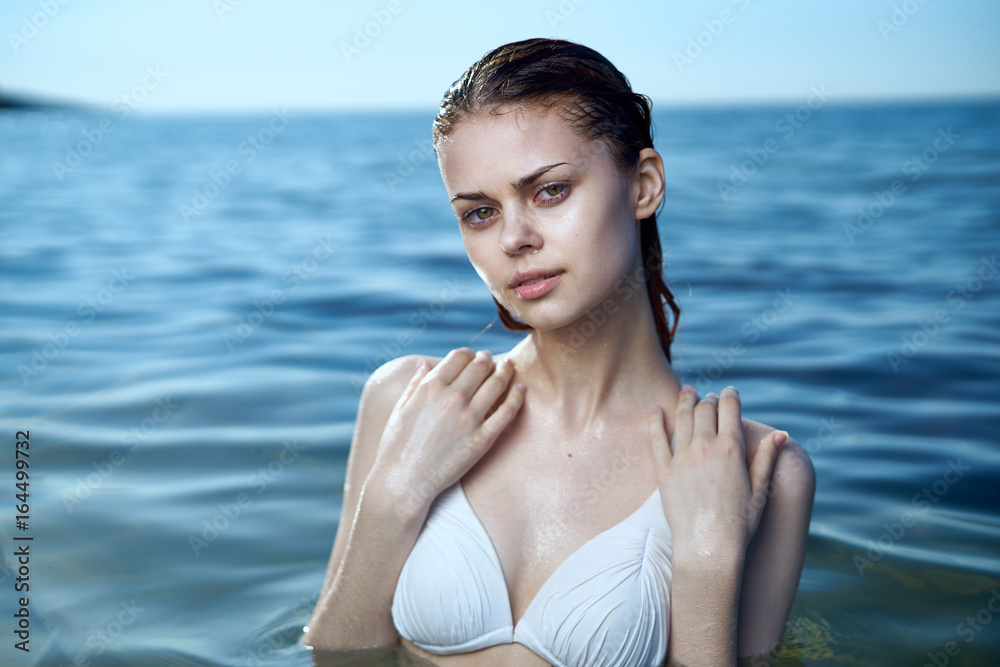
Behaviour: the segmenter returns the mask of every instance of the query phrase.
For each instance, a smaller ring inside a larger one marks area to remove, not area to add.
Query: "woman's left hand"
[[[784,431],[773,431],[761,441],[751,462],[747,460],[738,393],[729,386],[718,397],[712,392],[699,401],[695,389],[686,384],[679,396],[675,415],[672,447],[668,442],[661,409],[656,407],[649,418],[653,454],[665,515],[671,527],[675,549],[689,549],[688,555],[700,561],[709,561],[718,558],[743,560],[749,542],[756,531],[767,496],[768,485],[779,448],[788,436]]]

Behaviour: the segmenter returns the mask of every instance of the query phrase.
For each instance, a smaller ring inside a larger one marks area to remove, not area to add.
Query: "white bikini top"
[[[557,667],[650,666],[662,665],[668,647],[672,536],[663,511],[658,487],[636,511],[619,523],[589,540],[559,565],[532,600],[522,618],[514,625],[506,583],[497,553],[459,483],[455,483],[434,499],[421,532],[405,563],[396,586],[391,611],[396,630],[415,645],[433,654],[466,653],[505,643],[520,643]]]

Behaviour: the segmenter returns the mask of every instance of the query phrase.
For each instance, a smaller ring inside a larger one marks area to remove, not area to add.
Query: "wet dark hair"
[[[627,78],[604,57],[592,49],[569,41],[537,38],[506,44],[491,51],[470,67],[446,92],[433,125],[434,150],[437,155],[441,143],[461,119],[483,113],[496,113],[501,106],[526,106],[547,109],[555,107],[572,128],[587,141],[601,140],[621,174],[634,174],[641,148],[652,148],[651,101],[647,96],[634,93]],[[669,363],[671,344],[679,322],[680,309],[662,274],[663,260],[655,213],[641,221],[641,243],[647,292],[652,307],[658,339]],[[504,328],[515,331],[530,330],[530,326],[516,319],[494,298]],[[673,312],[673,326],[668,325],[665,305]]]

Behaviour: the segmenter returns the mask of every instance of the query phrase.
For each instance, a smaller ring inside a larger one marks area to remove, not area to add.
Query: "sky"
[[[476,60],[497,45],[533,37],[554,37],[578,42],[598,50],[628,76],[634,89],[667,106],[787,103],[805,101],[812,87],[825,86],[834,102],[1000,96],[1000,2],[989,0],[722,0],[693,1],[567,0],[473,2],[469,0],[4,0],[0,5],[0,93],[110,108],[124,101],[140,112],[214,112],[266,110],[281,106],[301,111],[335,109],[434,109],[451,83]]]

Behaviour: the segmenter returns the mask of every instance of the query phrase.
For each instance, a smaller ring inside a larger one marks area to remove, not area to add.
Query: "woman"
[[[454,350],[442,359],[411,355],[385,364],[368,380],[362,395],[344,490],[344,508],[320,599],[303,641],[316,648],[337,649],[396,644],[441,665],[659,665],[724,665],[771,649],[780,641],[801,572],[814,488],[813,470],[806,454],[785,432],[741,418],[739,397],[732,387],[699,399],[692,386],[681,386],[670,365],[670,347],[680,311],[664,282],[655,213],[664,198],[664,165],[652,145],[648,99],[632,92],[627,79],[598,53],[568,41],[533,39],[501,46],[480,59],[447,92],[434,126],[435,150],[470,262],[491,290],[505,327],[529,332],[512,350],[493,358],[488,351]],[[668,327],[664,304],[672,309],[674,324]]]

